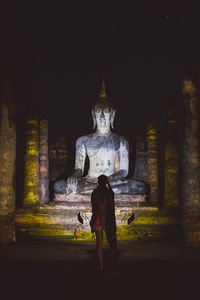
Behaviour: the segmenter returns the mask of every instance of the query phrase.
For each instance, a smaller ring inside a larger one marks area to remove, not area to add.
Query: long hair
[[[104,201],[104,197],[107,193],[108,195],[108,192],[112,191],[112,189],[109,183],[108,178],[104,175],[100,175],[98,178],[98,185],[97,190],[100,194],[102,196],[101,201]]]

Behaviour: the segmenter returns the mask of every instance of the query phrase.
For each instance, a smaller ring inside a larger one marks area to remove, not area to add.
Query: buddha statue
[[[73,174],[67,180],[58,181],[54,183],[54,189],[55,193],[78,194],[90,194],[97,186],[97,179],[102,174],[107,176],[110,184],[116,194],[146,194],[146,186],[144,182],[127,178],[129,167],[129,143],[124,137],[112,132],[115,114],[115,110],[111,105],[107,99],[104,82],[103,82],[99,100],[97,102],[92,110],[92,115],[95,132],[78,138],[76,142],[75,167]],[[87,156],[89,160],[89,168],[87,176],[83,177],[86,158]]]

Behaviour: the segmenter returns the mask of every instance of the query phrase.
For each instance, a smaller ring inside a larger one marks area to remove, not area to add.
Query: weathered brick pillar
[[[199,92],[197,88],[191,78],[185,77],[183,81],[183,94],[185,102],[184,123],[184,132],[183,155],[183,179],[182,192],[183,210],[185,231],[186,245],[190,246],[200,246],[200,116],[199,109],[200,103]]]
[[[164,181],[164,200],[163,207],[167,209],[175,208],[178,207],[179,203],[179,198],[178,175],[178,169],[179,165],[178,158],[178,130],[177,115],[174,109],[168,107],[167,114],[166,139],[165,150],[165,169],[164,176],[165,174]]]
[[[48,145],[48,121],[46,120],[41,120],[40,123],[40,128],[39,151],[39,182],[40,196],[39,198],[40,204],[45,204],[49,202],[49,164]]]
[[[1,118],[0,123],[0,242],[10,242],[15,241],[15,228],[14,224],[15,204],[15,200],[16,196],[15,191],[16,156],[16,128],[14,120],[14,101],[9,80],[4,80],[2,84],[0,107],[0,114]]]
[[[36,114],[28,117],[26,127],[27,125],[26,142],[25,167],[25,175],[24,190],[24,194],[23,205],[26,207],[36,206],[39,205],[39,163],[38,140],[38,122]]]
[[[147,152],[145,148],[145,143],[142,141],[138,141],[136,145],[135,165],[135,170],[133,178],[137,180],[148,181],[149,177],[149,173],[147,157]]]
[[[148,123],[147,130],[147,156],[149,172],[149,182],[148,182],[150,186],[150,203],[153,205],[158,205],[158,160],[157,141],[157,137],[156,122],[153,121]]]

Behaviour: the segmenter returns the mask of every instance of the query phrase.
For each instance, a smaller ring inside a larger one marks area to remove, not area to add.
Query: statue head
[[[103,80],[103,82],[99,100],[97,101],[92,110],[93,124],[93,128],[94,130],[97,125],[97,129],[98,129],[103,132],[105,130],[110,130],[110,125],[113,130],[114,126],[113,123],[114,125],[115,110],[111,104],[107,99],[107,97],[105,89],[105,84]]]

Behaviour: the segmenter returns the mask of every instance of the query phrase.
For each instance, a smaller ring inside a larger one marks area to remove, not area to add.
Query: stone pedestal
[[[0,105],[0,170],[0,242],[13,242],[15,239],[14,214],[15,214],[15,200],[16,196],[15,189],[15,177],[16,169],[15,165],[16,159],[16,128],[14,120],[14,113],[15,113],[13,97],[11,90],[10,82],[11,81],[7,80],[2,83],[2,91]]]
[[[55,201],[34,210],[21,209],[17,211],[15,219],[18,234],[16,236],[17,239],[30,237],[33,236],[45,238],[45,237],[58,238],[70,238],[89,239],[94,238],[94,234],[91,234],[91,230],[89,224],[92,215],[90,195],[56,195]],[[116,195],[115,200],[115,211],[117,227],[117,236],[118,240],[152,238],[157,237],[163,234],[172,235],[176,232],[173,228],[177,228],[179,221],[175,216],[168,217],[165,212],[161,211],[156,207],[148,206],[143,196],[133,195]]]
[[[72,231],[75,231],[80,228],[83,230],[90,231],[89,223],[91,218],[92,213],[91,208],[91,196],[87,195],[55,194],[55,204],[65,208],[67,210],[69,210],[71,217],[68,218],[68,223],[74,224],[78,227],[73,227]],[[115,204],[116,222],[118,226],[123,225],[128,225],[128,220],[132,215],[135,207],[139,207],[146,206],[145,195],[115,195]],[[83,223],[81,226],[77,218],[79,214],[83,221]]]

